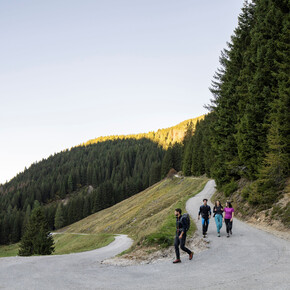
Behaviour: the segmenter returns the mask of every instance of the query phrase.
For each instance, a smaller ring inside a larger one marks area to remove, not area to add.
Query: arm
[[[186,226],[184,223],[184,219],[183,221],[182,217],[180,223],[182,227],[180,229],[181,234],[179,236],[180,240],[184,234]]]
[[[211,209],[209,205],[209,218],[211,218]]]
[[[234,212],[232,212],[232,216],[231,221],[233,221],[234,216]]]
[[[200,206],[198,216],[198,221],[200,218],[201,208]]]

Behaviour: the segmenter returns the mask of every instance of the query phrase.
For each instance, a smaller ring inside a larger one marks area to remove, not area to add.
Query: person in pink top
[[[233,235],[232,234],[232,229],[234,213],[234,208],[232,206],[230,202],[226,202],[226,207],[224,209],[224,217],[223,219],[226,225],[227,237],[231,236],[229,234]]]

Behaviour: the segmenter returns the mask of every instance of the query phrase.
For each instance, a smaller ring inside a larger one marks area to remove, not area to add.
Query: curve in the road
[[[116,254],[129,246],[131,242],[123,236],[116,237],[115,242],[104,248],[89,252],[68,255],[58,256],[23,258],[17,257],[0,259],[0,289],[174,289],[178,288],[191,289],[289,289],[290,281],[290,246],[288,242],[252,227],[235,219],[232,237],[226,239],[224,226],[222,237],[218,238],[216,234],[216,227],[212,218],[209,226],[208,237],[210,244],[210,249],[197,254],[190,262],[186,256],[179,265],[168,262],[162,262],[154,264],[122,267],[103,265],[100,261]],[[196,219],[199,207],[205,197],[209,199],[215,190],[214,181],[209,181],[203,191],[188,201],[186,206],[189,213]],[[201,231],[200,221],[197,221],[198,231]]]

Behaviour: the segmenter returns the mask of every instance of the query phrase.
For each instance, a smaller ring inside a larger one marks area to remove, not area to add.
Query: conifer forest
[[[188,176],[200,176],[205,174],[216,181],[217,189],[228,195],[236,190],[239,180],[243,179],[249,182],[242,192],[242,198],[258,210],[271,207],[282,195],[289,177],[290,150],[289,146],[290,114],[289,90],[290,86],[289,79],[290,66],[289,57],[289,45],[290,31],[289,10],[290,4],[288,0],[258,0],[245,2],[238,20],[238,25],[220,56],[220,65],[217,69],[210,87],[212,98],[207,107],[209,114],[185,123],[176,131],[165,130],[136,136],[100,138],[61,152],[34,164],[8,182],[0,186],[0,244],[16,243],[22,238],[34,208],[41,206],[50,230],[58,229],[75,222],[91,214],[111,206],[145,189],[164,178],[172,167]]]

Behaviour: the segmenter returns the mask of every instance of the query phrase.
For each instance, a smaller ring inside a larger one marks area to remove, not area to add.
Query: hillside
[[[86,218],[63,229],[60,229],[59,232],[68,234],[71,233],[96,234],[127,234],[134,240],[133,251],[136,247],[153,246],[151,245],[165,247],[173,244],[173,238],[175,231],[175,224],[174,209],[178,207],[185,211],[185,202],[191,197],[201,191],[208,180],[207,178],[190,178],[192,177],[179,178],[173,177],[173,179],[165,179],[145,190],[109,208],[94,214]],[[191,225],[191,235],[195,229],[194,224]]]
[[[110,140],[115,140],[136,139],[138,140],[144,138],[148,139],[159,144],[165,149],[177,142],[177,143],[181,143],[183,141],[186,131],[189,126],[192,126],[194,132],[197,122],[204,119],[204,115],[195,118],[186,120],[172,127],[156,130],[158,131],[151,131],[147,133],[134,134],[130,135],[115,135],[95,138],[81,144],[80,146],[87,146],[93,144]]]
[[[144,249],[149,247],[154,248],[167,247],[173,244],[173,238],[175,231],[175,227],[174,208],[180,207],[185,212],[185,202],[191,197],[201,191],[208,180],[207,178],[196,178],[186,177],[178,178],[174,177],[171,179],[167,178],[157,183],[145,190],[109,208],[102,210],[83,219],[69,226],[58,230],[54,236],[55,246],[55,254],[63,254],[86,251],[105,246],[113,240],[115,234],[127,234],[135,241],[131,250],[133,255],[136,250],[141,248]],[[0,257],[17,255],[18,249],[18,244],[7,246],[0,246]],[[192,223],[189,236],[195,231],[195,225]]]
[[[197,121],[204,116],[185,121],[173,127],[143,134],[120,136],[101,137],[76,147],[63,151],[32,165],[9,182],[0,186],[0,244],[6,244],[18,242],[21,238],[27,221],[33,208],[39,203],[45,207],[45,214],[51,230],[73,223],[93,213],[113,205],[145,189],[163,178],[172,167],[181,170],[182,149],[181,144],[186,131],[193,133]],[[166,148],[176,142],[180,142],[176,153],[178,162],[172,163],[163,162]]]

